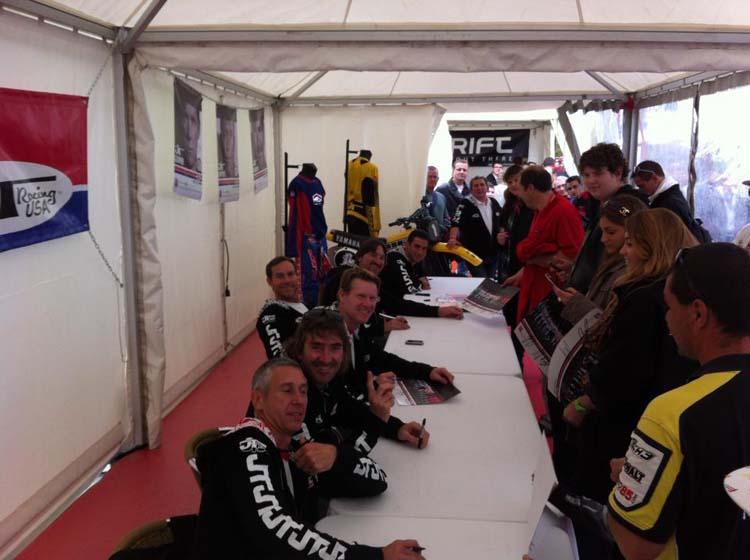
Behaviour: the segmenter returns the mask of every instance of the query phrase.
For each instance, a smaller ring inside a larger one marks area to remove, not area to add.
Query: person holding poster
[[[548,389],[547,401],[554,442],[553,457],[558,480],[567,481],[572,475],[574,456],[569,442],[573,437],[571,430],[563,420],[563,410],[569,403],[582,396],[587,385],[590,360],[585,359],[587,354],[593,354],[585,345],[586,336],[576,341],[575,336],[579,329],[579,323],[592,311],[601,311],[606,307],[614,282],[625,273],[626,264],[620,252],[625,241],[625,228],[627,220],[637,213],[649,209],[642,201],[629,195],[621,195],[611,199],[603,206],[599,219],[602,235],[601,241],[604,248],[604,257],[587,293],[583,295],[572,288],[563,289],[553,285],[554,294],[563,305],[561,317],[573,327],[568,335],[573,337],[573,344],[567,345],[560,342],[550,360],[550,366],[557,365],[556,354],[569,346],[574,350],[568,353],[563,353],[561,362],[567,369],[557,372],[557,382],[552,381],[553,386],[559,387],[559,394]],[[547,369],[550,378],[555,375]]]
[[[175,175],[174,190],[177,194],[198,200],[202,197],[201,152],[201,128],[200,119],[202,100],[201,94],[181,81],[176,79],[174,83],[175,144],[174,151]]]
[[[217,105],[216,109],[217,119],[217,142],[219,186],[219,202],[235,201],[239,199],[239,180],[237,150],[237,144],[236,109],[222,105]]]
[[[622,252],[627,269],[615,282],[607,305],[600,320],[591,327],[591,346],[599,355],[598,364],[591,369],[585,394],[567,405],[563,413],[565,421],[579,428],[580,446],[574,471],[576,475],[575,487],[578,492],[600,503],[605,503],[613,484],[610,479],[609,459],[623,456],[627,449],[631,433],[651,399],[684,383],[697,368],[698,364],[678,355],[676,346],[665,321],[666,306],[663,294],[665,282],[676,255],[681,248],[694,246],[698,243],[677,215],[666,209],[654,209],[636,213],[628,219],[625,226],[626,234]]]
[[[257,193],[268,186],[268,175],[267,162],[265,148],[265,137],[264,108],[249,111],[250,124],[251,130],[251,137],[253,172],[255,186],[254,189]]]

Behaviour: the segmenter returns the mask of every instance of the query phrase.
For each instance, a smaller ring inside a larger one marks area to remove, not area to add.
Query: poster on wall
[[[217,135],[218,169],[219,201],[222,203],[235,201],[239,200],[239,179],[237,145],[237,112],[235,108],[217,104],[216,109],[217,121],[216,125]]]
[[[268,174],[265,144],[265,131],[264,114],[265,112],[263,108],[249,111],[251,134],[252,159],[254,182],[254,190],[256,193],[264,189],[268,186]]]
[[[493,163],[512,164],[515,158],[520,157],[527,159],[529,153],[530,129],[490,129],[488,130],[449,130],[452,139],[453,159],[459,157],[467,159],[470,167],[491,167]]]
[[[179,195],[198,200],[202,198],[201,121],[202,95],[179,79],[174,79],[174,107],[175,129],[174,164],[175,177],[174,182],[174,192]]]
[[[88,230],[87,149],[87,97],[0,88],[0,252],[22,247]]]

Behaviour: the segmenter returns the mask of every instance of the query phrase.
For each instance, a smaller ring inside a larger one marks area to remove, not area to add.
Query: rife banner
[[[201,121],[202,99],[201,94],[180,80],[174,79],[174,107],[175,129],[174,164],[175,177],[174,182],[174,192],[179,195],[198,200],[202,198],[202,166]]]
[[[489,167],[494,163],[511,164],[516,157],[528,158],[530,135],[530,129],[514,129],[510,130],[491,129],[487,130],[450,130],[453,149],[453,159],[459,157],[467,159],[469,166]]]
[[[216,105],[217,124],[218,175],[219,193],[219,201],[223,203],[239,200],[239,179],[237,145],[237,112],[235,108],[222,105]]]
[[[0,88],[0,252],[73,234],[88,230],[87,153],[87,97]]]
[[[249,115],[251,132],[252,159],[254,182],[254,191],[257,192],[264,189],[268,186],[268,177],[267,162],[265,146],[265,136],[264,109],[249,110]]]

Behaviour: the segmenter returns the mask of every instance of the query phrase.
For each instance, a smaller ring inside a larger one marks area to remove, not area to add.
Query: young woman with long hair
[[[626,272],[626,263],[620,252],[625,242],[626,222],[638,213],[648,210],[647,206],[637,198],[627,195],[620,195],[606,202],[599,213],[599,222],[602,232],[601,242],[604,248],[604,257],[585,296],[572,288],[563,289],[553,286],[554,293],[564,305],[561,313],[563,318],[574,325],[592,310],[605,308],[615,281]],[[575,450],[569,441],[570,428],[563,420],[563,408],[576,398],[582,396],[582,391],[588,381],[586,372],[573,372],[561,389],[561,398],[557,399],[551,392],[547,391],[547,401],[554,444],[553,449],[553,460],[558,479],[566,482],[572,477],[575,460]]]
[[[567,405],[564,412],[565,421],[581,428],[576,470],[577,491],[604,504],[613,485],[610,480],[609,460],[625,454],[630,436],[646,406],[654,397],[684,383],[697,367],[696,363],[679,356],[665,321],[666,306],[663,295],[666,277],[680,248],[696,246],[697,242],[678,217],[669,210],[655,209],[634,214],[625,224],[625,239],[621,252],[626,264],[625,272],[616,280],[602,317],[591,330],[590,343],[599,355],[598,363],[591,372],[585,394]]]

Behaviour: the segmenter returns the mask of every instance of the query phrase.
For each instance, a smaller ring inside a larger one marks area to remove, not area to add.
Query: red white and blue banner
[[[0,88],[0,252],[73,234],[88,230],[87,151],[87,97]]]
[[[201,126],[202,97],[200,93],[176,78],[174,84],[175,143],[174,150],[174,168],[175,172],[174,187],[174,192],[179,195],[198,200],[202,199],[202,159]]]

